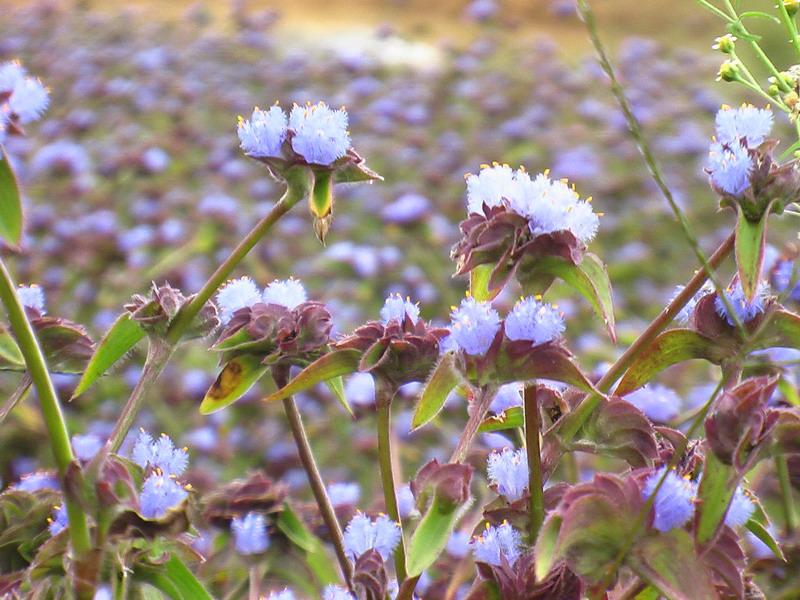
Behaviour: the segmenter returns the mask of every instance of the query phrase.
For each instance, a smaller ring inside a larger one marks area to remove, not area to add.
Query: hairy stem
[[[12,394],[0,408],[0,426],[3,422],[13,410],[27,395],[30,389],[32,382],[30,375],[26,372],[19,381],[15,390]]]
[[[787,461],[785,455],[780,455],[775,457],[775,464],[779,482],[783,510],[787,535],[795,531],[798,525],[798,520],[792,492]]]
[[[10,324],[26,364],[27,371],[36,390],[44,422],[48,432],[48,438],[60,476],[63,479],[74,459],[66,423],[42,350],[15,290],[15,285],[3,261],[0,259],[0,298],[7,311]],[[65,501],[68,517],[71,545],[78,561],[93,549],[86,516],[80,505],[67,495]],[[82,587],[78,595],[83,598],[88,592]]]
[[[387,513],[392,520],[401,525],[401,539],[394,556],[398,584],[402,585],[407,576],[406,565],[405,542],[402,532],[402,523],[399,513],[392,462],[391,435],[391,400],[394,395],[395,390],[378,379],[376,383],[376,391],[378,442],[378,454],[383,492]]]
[[[467,423],[450,458],[450,463],[463,462],[466,456],[470,446],[483,420],[494,397],[496,390],[492,385],[481,389],[477,398],[473,401],[472,410]]]
[[[536,398],[536,389],[531,386],[525,388],[524,397],[524,414],[525,434],[529,481],[529,536],[531,544],[535,544],[540,529],[544,519],[543,482],[540,449],[540,420],[539,407]]]
[[[301,415],[293,398],[290,396],[282,401],[285,413],[304,469],[321,515],[330,535],[343,576],[348,587],[352,590],[352,566],[344,550],[342,530],[330,500],[320,472],[317,465],[303,424]],[[285,387],[288,378],[285,373],[275,372],[273,376],[279,389]]]

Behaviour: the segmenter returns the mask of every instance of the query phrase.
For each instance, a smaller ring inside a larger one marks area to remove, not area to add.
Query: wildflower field
[[[800,235],[800,39],[797,1],[697,0],[677,3],[666,26],[651,6],[585,0],[445,2],[429,17],[418,3],[267,3],[117,3],[36,0],[5,6],[0,21],[0,599],[546,600],[800,599]]]

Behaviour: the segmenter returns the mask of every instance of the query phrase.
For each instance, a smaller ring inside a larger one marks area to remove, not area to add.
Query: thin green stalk
[[[782,505],[784,514],[787,535],[795,531],[798,525],[798,519],[794,502],[787,461],[785,455],[779,455],[774,458],[780,488]]]
[[[791,37],[791,42],[796,52],[800,57],[800,38],[795,20],[789,15],[783,0],[777,0],[777,4],[781,20],[784,26],[785,26]]]
[[[378,440],[378,454],[383,492],[387,513],[392,520],[400,524],[401,532],[401,539],[394,556],[396,573],[399,586],[403,583],[407,576],[406,563],[405,542],[402,534],[402,523],[399,513],[394,476],[392,465],[392,452],[390,440],[391,434],[391,400],[394,395],[394,389],[376,380],[376,389],[377,418]]]
[[[352,589],[352,567],[344,549],[342,530],[332,505],[316,462],[303,424],[301,415],[292,397],[283,400],[283,407],[292,432],[301,462],[305,471],[316,502],[331,538],[341,570],[348,588]],[[279,389],[287,384],[287,377],[280,373],[274,373],[274,379]]]
[[[540,441],[540,415],[535,388],[530,386],[525,388],[524,397],[524,416],[526,447],[529,481],[529,526],[528,530],[530,543],[535,544],[540,529],[544,519],[543,480],[541,464]]]
[[[54,386],[47,367],[45,358],[33,330],[15,290],[15,285],[3,261],[0,259],[0,298],[7,311],[10,324],[26,364],[27,370],[36,390],[51,447],[60,476],[62,480],[74,459],[67,427]],[[65,499],[67,510],[70,536],[72,548],[78,560],[93,549],[85,513],[79,504],[68,496]]]
[[[474,401],[473,410],[453,452],[449,462],[454,463],[464,461],[470,446],[487,412],[496,392],[496,388],[492,386],[488,386],[480,390],[478,397]]]
[[[705,8],[727,22],[730,23],[734,22],[734,19],[706,0],[697,0],[698,3]]]
[[[285,214],[298,202],[307,197],[311,188],[313,175],[307,167],[297,167],[287,175],[287,188],[285,194],[266,216],[259,221],[256,225],[241,241],[231,253],[229,257],[220,265],[201,289],[187,306],[183,308],[170,326],[166,338],[169,343],[173,345],[177,344],[196,316],[205,304],[228,278],[235,268],[281,217]]]

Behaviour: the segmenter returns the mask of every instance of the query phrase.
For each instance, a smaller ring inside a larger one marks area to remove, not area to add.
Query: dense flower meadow
[[[0,598],[364,600],[724,599],[795,598],[800,594],[800,392],[800,284],[796,220],[800,212],[800,38],[797,0],[780,0],[770,13],[698,0],[720,23],[704,54],[632,37],[609,55],[587,0],[576,3],[597,56],[570,57],[552,41],[509,45],[497,1],[474,0],[463,17],[482,23],[481,35],[464,48],[432,46],[424,61],[403,61],[386,49],[405,42],[391,31],[378,31],[373,52],[289,42],[275,29],[277,14],[236,9],[230,29],[215,28],[199,5],[180,22],[151,22],[47,2],[10,10],[0,24],[0,391]],[[764,49],[772,37],[786,45],[776,57]],[[573,19],[573,7],[559,1],[553,9]]]

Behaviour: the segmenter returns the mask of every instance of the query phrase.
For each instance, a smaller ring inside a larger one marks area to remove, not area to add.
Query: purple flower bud
[[[481,356],[485,354],[491,345],[500,327],[500,318],[498,314],[489,303],[478,302],[474,298],[470,297],[464,299],[459,307],[451,311],[451,333],[449,337],[457,346],[467,354],[474,356]]]
[[[243,555],[247,555],[260,554],[266,551],[269,545],[269,540],[267,534],[265,517],[259,513],[249,512],[242,518],[234,518],[231,523],[231,530],[234,536],[236,551]]]
[[[695,509],[694,500],[696,492],[696,484],[679,476],[675,471],[670,470],[667,474],[662,485],[657,492],[653,507],[655,515],[653,525],[658,531],[665,532],[677,527],[682,527],[693,517]],[[645,500],[649,499],[663,475],[667,467],[665,466],[654,472],[645,480],[642,495]]]
[[[508,500],[513,502],[522,498],[529,484],[528,463],[525,449],[513,450],[505,447],[501,452],[495,452],[489,455],[488,462],[488,475],[490,483],[497,487],[497,492]]]
[[[544,304],[533,297],[528,297],[517,302],[509,315],[505,318],[505,334],[511,341],[522,340],[530,341],[535,345],[546,343],[558,338],[563,332],[565,327],[562,315],[558,312],[554,306]]]

